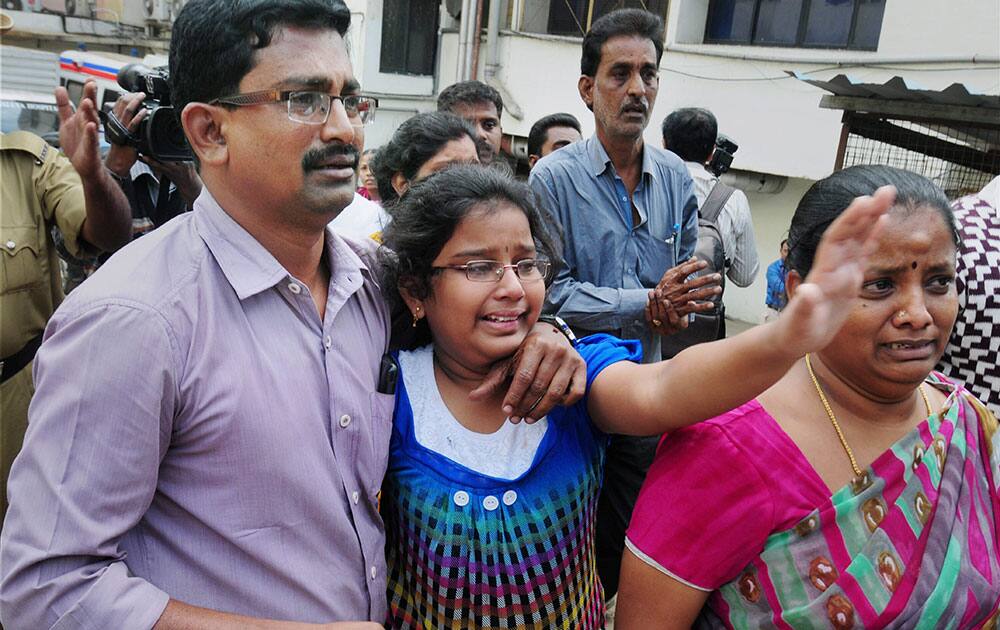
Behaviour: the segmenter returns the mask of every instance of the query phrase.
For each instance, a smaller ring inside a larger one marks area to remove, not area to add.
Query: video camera
[[[169,84],[169,75],[166,67],[151,69],[139,62],[122,67],[117,74],[117,83],[129,92],[142,92],[147,95],[141,107],[147,109],[147,114],[135,132],[130,132],[112,112],[102,113],[101,117],[105,127],[105,136],[108,141],[115,144],[134,147],[138,153],[162,162],[191,161],[193,155],[186,141],[183,130],[172,106]]]
[[[717,136],[715,151],[706,167],[717,177],[728,171],[734,159],[734,155],[738,149],[737,143],[723,133]]]

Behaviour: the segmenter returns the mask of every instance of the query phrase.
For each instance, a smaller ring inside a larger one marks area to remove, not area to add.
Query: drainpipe
[[[460,16],[460,22],[459,26],[457,64],[455,81],[458,82],[464,79],[466,67],[466,51],[468,40],[468,32],[470,20],[469,16],[470,10],[471,0],[462,0],[462,4]]]
[[[477,79],[478,71],[481,41],[481,35],[483,11],[483,0],[474,0],[476,7],[474,25],[473,29],[470,35],[472,49],[471,54],[471,61],[467,80]],[[491,5],[491,16],[492,14],[492,4],[500,5],[498,1],[494,1]]]
[[[467,0],[468,19],[467,19],[465,39],[465,46],[463,54],[463,72],[459,80],[462,81],[470,79],[472,64],[473,41],[475,22],[475,17],[477,0]]]
[[[503,100],[506,111],[517,120],[522,120],[524,116],[522,109],[499,78],[499,51],[498,40],[501,4],[500,0],[491,0],[487,31],[487,63],[484,74],[485,82],[498,90]]]

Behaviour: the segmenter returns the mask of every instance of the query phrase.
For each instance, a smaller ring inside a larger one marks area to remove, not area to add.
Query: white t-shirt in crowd
[[[335,218],[328,224],[339,234],[359,239],[372,238],[380,234],[389,221],[389,215],[380,205],[363,197],[355,191],[353,201]]]

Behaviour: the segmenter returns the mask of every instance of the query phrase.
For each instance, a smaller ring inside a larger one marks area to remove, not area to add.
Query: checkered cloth
[[[978,195],[970,195],[953,202],[953,208],[962,241],[957,264],[957,288],[959,297],[960,311],[945,353],[938,366],[939,370],[958,380],[964,381],[967,388],[996,414],[1000,416],[1000,368],[997,363],[1000,352],[1000,210]]]

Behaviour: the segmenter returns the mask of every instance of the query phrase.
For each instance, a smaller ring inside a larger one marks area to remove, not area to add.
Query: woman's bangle
[[[565,336],[572,346],[576,346],[578,341],[577,338],[566,322],[560,317],[553,315],[541,315],[538,319],[538,321],[550,324],[556,328]]]

